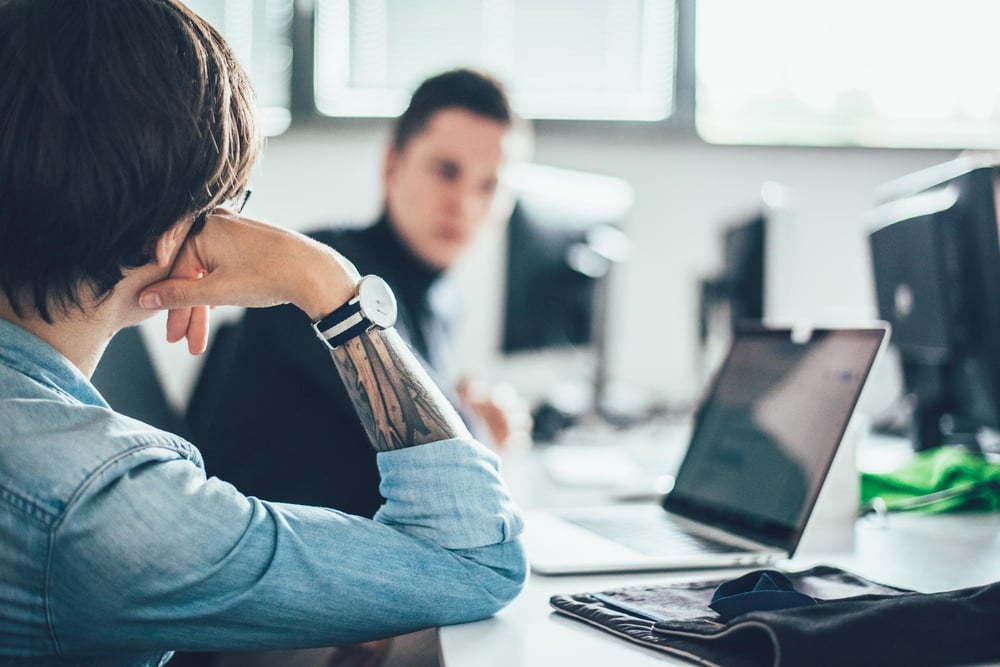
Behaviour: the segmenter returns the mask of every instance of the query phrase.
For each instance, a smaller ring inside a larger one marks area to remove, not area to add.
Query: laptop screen
[[[793,551],[807,520],[884,337],[884,329],[847,329],[843,330],[815,330],[807,342],[796,342],[788,330],[738,330],[729,353],[716,378],[711,392],[699,408],[688,452],[677,474],[675,486],[663,504],[667,509],[700,521],[709,522],[755,540]]]

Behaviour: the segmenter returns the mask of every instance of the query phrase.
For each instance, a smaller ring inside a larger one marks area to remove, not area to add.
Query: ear
[[[512,189],[501,184],[498,188],[491,205],[488,221],[489,225],[504,229],[508,224],[517,200],[516,195]]]
[[[155,250],[155,262],[159,267],[167,268],[173,265],[176,256],[187,237],[194,220],[181,221],[177,223],[166,232],[157,240]]]
[[[383,194],[388,195],[389,183],[395,171],[399,155],[394,147],[391,143],[386,150],[383,163],[382,182]]]

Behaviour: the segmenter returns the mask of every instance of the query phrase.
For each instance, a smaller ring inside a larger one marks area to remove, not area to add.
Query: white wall
[[[763,181],[778,181],[791,189],[796,253],[781,270],[789,277],[780,287],[785,308],[802,319],[856,319],[875,315],[863,217],[875,185],[953,157],[955,152],[937,151],[730,147],[706,145],[694,139],[677,139],[650,127],[597,132],[585,125],[547,125],[536,129],[536,162],[620,176],[635,186],[635,206],[627,230],[634,243],[633,258],[615,274],[612,289],[611,361],[614,377],[658,399],[678,404],[694,399],[702,381],[696,348],[696,280],[715,264],[718,229],[755,209]],[[326,221],[367,221],[379,208],[379,168],[387,126],[380,123],[349,123],[342,126],[297,128],[270,140],[258,169],[248,214],[300,230]],[[586,359],[501,362],[495,351],[498,337],[502,239],[500,228],[488,232],[458,270],[467,316],[457,341],[460,366],[515,381],[526,394],[536,396],[565,374],[586,372]],[[172,397],[181,402],[196,367],[182,352],[157,342],[155,351]],[[162,338],[160,322],[145,326],[148,340]],[[881,382],[887,395],[895,389],[891,378]]]

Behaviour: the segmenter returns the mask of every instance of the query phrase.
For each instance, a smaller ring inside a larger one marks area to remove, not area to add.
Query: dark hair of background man
[[[482,117],[510,125],[514,119],[502,83],[485,74],[464,68],[445,72],[425,80],[413,94],[408,107],[396,121],[392,136],[392,146],[397,151],[402,151],[410,140],[424,129],[432,116],[439,111],[452,108],[463,109]]]

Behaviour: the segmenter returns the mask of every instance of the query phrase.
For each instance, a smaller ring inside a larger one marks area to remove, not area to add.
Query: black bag
[[[849,665],[908,666],[957,665],[1000,661],[1000,583],[935,594],[922,594],[880,584],[834,567],[819,566],[800,572],[784,573],[797,591],[815,599],[816,604],[778,610],[745,612],[726,622],[709,607],[717,587],[729,580],[714,580],[652,586],[637,586],[594,593],[553,596],[549,601],[558,613],[580,620],[632,642],[704,665],[723,667],[836,666]]]

